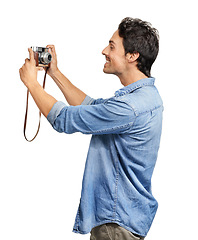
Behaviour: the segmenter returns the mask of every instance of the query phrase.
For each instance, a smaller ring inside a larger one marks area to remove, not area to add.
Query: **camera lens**
[[[42,63],[45,64],[49,64],[50,63],[52,59],[52,55],[48,52],[44,52],[41,54],[41,58],[40,58]]]
[[[51,54],[49,55],[48,56],[48,61],[51,62],[52,58]]]

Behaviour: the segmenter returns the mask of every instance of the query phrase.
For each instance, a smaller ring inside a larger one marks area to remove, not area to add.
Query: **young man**
[[[116,92],[114,96],[108,99],[100,99],[94,100],[73,85],[58,69],[55,49],[54,45],[48,45],[53,58],[48,72],[61,90],[70,106],[58,101],[44,91],[37,81],[37,71],[32,50],[29,48],[30,59],[26,59],[25,63],[19,71],[21,79],[29,90],[40,110],[52,125],[54,129],[60,132],[70,133],[79,132],[92,135],[85,168],[80,203],[73,231],[84,234],[91,232],[91,239],[114,239],[118,240],[129,239],[142,239],[147,235],[157,210],[158,204],[151,192],[151,179],[157,157],[161,135],[163,104],[158,92],[154,84],[155,79],[150,76],[151,67],[157,56],[159,47],[158,33],[150,24],[139,19],[125,18],[120,24],[118,29],[109,41],[109,45],[102,52],[106,59],[103,71],[109,74],[115,74],[120,80],[124,87]]]

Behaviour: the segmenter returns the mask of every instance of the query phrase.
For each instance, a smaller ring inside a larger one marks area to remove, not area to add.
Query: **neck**
[[[127,72],[116,76],[118,76],[120,80],[120,81],[122,84],[122,85],[126,86],[133,83],[138,81],[139,80],[146,78],[148,78],[145,74],[138,70],[133,71]]]

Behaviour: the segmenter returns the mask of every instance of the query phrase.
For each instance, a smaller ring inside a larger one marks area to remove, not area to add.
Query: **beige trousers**
[[[119,224],[112,223],[108,223],[99,226],[92,229],[91,234],[90,240],[141,240],[145,238],[140,236],[134,234],[118,225]]]

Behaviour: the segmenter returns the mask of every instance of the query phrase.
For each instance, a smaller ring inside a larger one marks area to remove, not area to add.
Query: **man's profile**
[[[84,234],[91,232],[90,240],[114,239],[118,240],[139,239],[144,239],[150,228],[156,213],[158,204],[151,191],[151,178],[156,162],[161,136],[163,104],[157,89],[154,84],[155,80],[151,75],[151,68],[158,54],[159,48],[159,38],[157,30],[148,23],[139,19],[126,18],[121,21],[118,28],[109,40],[109,44],[102,52],[106,60],[103,71],[108,74],[115,74],[124,87],[117,91],[113,97],[106,99],[93,99],[72,84],[61,72],[58,68],[55,47],[48,44],[52,58],[48,73],[63,93],[69,105],[57,100],[45,92],[37,81],[37,70],[32,49],[29,49],[30,59],[26,59],[25,63],[19,71],[21,79],[30,92],[40,110],[56,131],[71,134],[77,132],[92,135],[85,167],[80,202],[73,230],[74,232]]]

